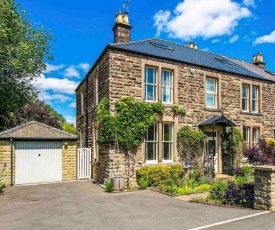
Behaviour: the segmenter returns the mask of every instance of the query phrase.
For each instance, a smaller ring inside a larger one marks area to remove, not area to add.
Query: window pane
[[[242,97],[247,98],[249,93],[248,92],[248,86],[243,84],[242,87]]]
[[[172,144],[170,143],[163,143],[163,150],[162,148],[163,152],[163,160],[172,160],[172,150],[171,152],[172,148]]]
[[[162,70],[162,85],[164,86],[168,86],[172,87],[172,73],[173,72],[164,70],[163,72]]]
[[[148,160],[156,160],[156,144],[151,142],[147,143],[146,144],[146,149],[147,155],[146,153],[147,159]]]
[[[248,127],[243,127],[243,138],[247,148],[250,147],[250,128]]]
[[[147,130],[147,141],[155,141],[156,139],[156,138],[155,131],[156,133],[155,127],[156,129],[155,124],[154,124],[150,126],[149,126]]]
[[[242,99],[242,110],[247,111],[248,110],[248,106],[247,99],[243,98]]]
[[[145,78],[145,82],[151,84],[156,84],[156,69],[152,68],[146,68],[146,72],[145,76],[146,74]]]
[[[146,96],[146,100],[153,101],[155,101],[156,97],[155,95],[156,93],[156,87],[152,85],[146,85],[145,90]]]
[[[253,146],[255,146],[258,141],[260,136],[259,132],[259,128],[253,128]]]
[[[258,108],[257,110],[257,101],[253,100],[252,101],[252,110],[253,112],[257,112]]]
[[[254,86],[252,88],[252,99],[256,99],[257,101],[258,97],[258,87]]]
[[[215,79],[207,78],[206,81],[206,91],[210,93],[210,92],[215,93],[216,93],[216,90]]]
[[[215,107],[215,98],[213,94],[207,94],[206,97],[206,106],[209,107]]]
[[[167,87],[162,87],[162,102],[166,102],[168,103],[172,102],[172,96],[170,95],[172,94],[171,90],[172,92],[171,88]]]
[[[164,123],[163,126],[163,141],[172,141],[173,134],[172,133],[172,124]]]

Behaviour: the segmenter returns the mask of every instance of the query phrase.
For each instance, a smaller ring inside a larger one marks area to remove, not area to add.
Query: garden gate
[[[91,177],[91,148],[80,148],[78,149],[77,162],[77,179],[79,180],[86,179],[90,179]]]

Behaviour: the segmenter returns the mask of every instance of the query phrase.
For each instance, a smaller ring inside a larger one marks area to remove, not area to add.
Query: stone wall
[[[10,141],[8,140],[0,140],[0,175],[2,172],[4,163],[7,163],[7,166],[5,170],[1,179],[6,185],[10,185],[11,183],[11,150]],[[14,173],[13,174],[14,176]]]
[[[76,141],[62,141],[62,181],[70,181],[77,180],[77,156]]]
[[[255,179],[254,200],[254,207],[255,209],[266,210],[275,211],[275,166],[255,166]]]

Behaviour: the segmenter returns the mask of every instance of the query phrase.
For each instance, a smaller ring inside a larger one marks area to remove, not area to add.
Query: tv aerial
[[[123,9],[126,9],[126,12],[129,12],[129,7],[130,3],[134,0],[127,0],[125,4],[123,4]]]

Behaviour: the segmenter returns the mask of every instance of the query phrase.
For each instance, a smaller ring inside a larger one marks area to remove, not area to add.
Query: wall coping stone
[[[263,165],[259,166],[253,166],[251,167],[257,170],[264,171],[268,171],[275,172],[275,166],[266,165]]]

